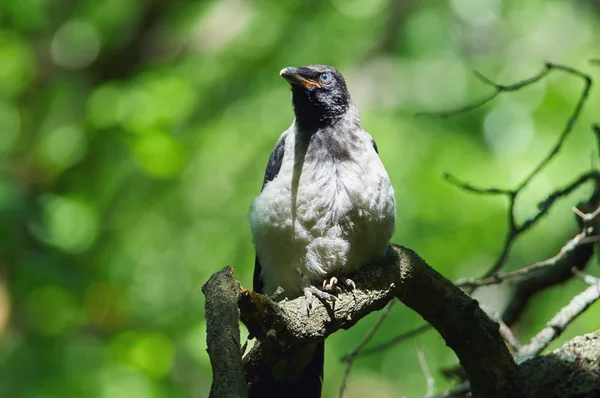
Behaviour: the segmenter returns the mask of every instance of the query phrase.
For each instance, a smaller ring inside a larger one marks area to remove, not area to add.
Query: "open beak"
[[[321,85],[317,82],[301,75],[297,68],[293,67],[287,67],[280,70],[280,75],[291,84],[297,85],[307,89],[314,86],[321,89]]]

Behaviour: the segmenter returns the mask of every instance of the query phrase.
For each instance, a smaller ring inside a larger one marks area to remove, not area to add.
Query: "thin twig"
[[[570,184],[564,188],[556,191],[549,195],[545,200],[538,204],[539,211],[532,217],[523,222],[517,229],[517,235],[525,231],[531,227],[545,215],[547,214],[553,204],[559,199],[570,194],[586,182],[591,181],[600,182],[600,172],[596,171],[591,171],[582,175]]]
[[[487,315],[495,321],[499,326],[499,331],[504,341],[513,354],[514,353],[518,352],[521,347],[521,345],[517,338],[513,334],[511,329],[504,323],[501,316],[498,312],[484,304],[485,303],[480,303],[480,307],[485,311]],[[447,372],[451,375],[452,374],[451,369],[444,371]]]
[[[592,85],[592,81],[591,77],[573,68],[559,64],[547,63],[546,66],[548,68],[547,73],[554,69],[561,70],[578,77],[584,80],[585,86],[573,112],[569,118],[557,142],[552,150],[538,165],[519,185],[516,190],[519,191],[523,189],[549,162],[560,150],[565,140],[573,128],[579,116],[587,98]]]
[[[556,255],[548,259],[541,261],[520,269],[501,275],[494,275],[483,279],[465,278],[457,281],[455,284],[460,287],[469,288],[492,285],[501,283],[505,281],[524,276],[541,269],[553,266],[566,257],[571,252],[577,248],[582,242],[593,230],[591,227],[585,227],[583,231],[567,242]]]
[[[592,220],[596,218],[600,212],[600,207],[597,208],[594,212],[590,213],[584,213],[576,207],[572,207],[572,211],[578,215],[584,222],[587,222]]]
[[[536,75],[509,85],[504,85],[498,84],[477,71],[474,71],[475,76],[486,85],[493,87],[496,90],[491,94],[484,98],[475,102],[455,109],[437,112],[428,112],[418,113],[417,116],[428,116],[444,118],[450,117],[476,109],[488,103],[493,100],[502,93],[517,91],[525,87],[541,80],[553,70],[561,70],[574,75],[583,76],[587,76],[580,72],[570,67],[548,62],[544,66]]]
[[[584,213],[578,209],[573,209],[583,220],[582,232],[572,239],[553,257],[516,271],[510,272],[500,276],[496,274],[505,263],[515,240],[539,221],[546,214],[557,200],[567,195],[589,180],[593,180],[598,184],[600,180],[600,174],[594,171],[582,176],[565,188],[549,195],[538,207],[538,212],[528,219],[520,223],[516,222],[515,209],[517,199],[520,193],[550,162],[558,154],[577,121],[588,98],[592,83],[590,76],[570,67],[551,63],[546,63],[541,71],[529,78],[510,85],[499,85],[478,72],[475,72],[477,78],[485,84],[493,87],[495,91],[487,97],[468,105],[449,111],[430,113],[429,116],[448,117],[475,109],[488,103],[504,92],[516,91],[540,80],[556,69],[575,76],[584,80],[585,84],[576,104],[553,148],[526,176],[514,189],[486,188],[477,187],[446,174],[445,179],[462,189],[472,193],[486,195],[502,195],[507,197],[509,202],[507,212],[508,228],[501,253],[490,269],[484,274],[482,279],[467,279],[457,282],[457,285],[473,290],[479,286],[497,283],[505,280],[522,276],[546,267],[554,266],[581,245],[595,238],[590,236],[595,230],[588,224],[600,214],[600,208],[589,214]],[[555,338],[562,332],[567,325],[600,297],[600,279],[584,274],[575,267],[572,272],[587,282],[596,283],[577,296],[552,319],[545,328],[528,345],[521,347],[507,324],[501,324],[500,331],[507,344],[516,352],[519,363],[526,359],[537,355]],[[454,389],[437,396],[446,397],[467,394],[470,390],[469,382],[465,382]],[[600,126],[594,124],[593,130],[600,138]],[[591,60],[595,64],[600,64],[600,60]]]
[[[578,218],[577,223],[584,228],[586,224],[594,228],[590,235],[580,240],[579,244],[562,259],[552,266],[540,270],[526,277],[520,278],[513,284],[513,294],[503,312],[502,318],[504,322],[510,325],[514,323],[522,312],[530,298],[535,294],[545,289],[556,285],[573,278],[572,266],[583,271],[592,257],[594,252],[594,246],[589,244],[597,234],[598,222],[589,223]],[[587,212],[591,213],[597,208],[600,201],[600,184],[595,183],[594,191],[587,201],[579,204],[578,208]]]
[[[424,332],[432,329],[432,326],[428,324],[425,324],[414,329],[395,337],[388,341],[374,346],[363,350],[360,353],[361,356],[364,356],[376,353],[406,341]]]
[[[416,350],[419,362],[419,365],[425,377],[426,381],[426,396],[431,396],[434,392],[434,387],[435,381],[427,364],[423,353],[421,349],[416,345]]]
[[[499,319],[499,331],[504,340],[511,351],[511,352],[515,353],[519,351],[522,346],[510,328],[503,322]]]
[[[575,267],[574,266],[571,270],[574,275],[582,280],[586,283],[590,285],[600,284],[600,278],[595,277],[591,275],[585,273],[581,271]]]
[[[561,71],[584,80],[585,84],[576,105],[553,148],[514,189],[485,188],[475,187],[448,174],[444,175],[447,180],[465,190],[473,193],[491,195],[505,195],[509,198],[508,215],[508,231],[500,255],[489,270],[484,274],[483,279],[496,274],[504,264],[509,254],[513,243],[519,235],[531,227],[543,216],[547,213],[556,199],[566,195],[570,191],[560,192],[550,196],[543,204],[537,214],[519,225],[516,221],[515,212],[515,205],[518,195],[529,183],[559,152],[579,117],[590,92],[592,81],[589,76],[573,68],[563,65],[548,62],[538,73],[533,76],[509,85],[497,84],[479,72],[475,72],[476,77],[485,84],[496,89],[491,95],[479,101],[453,110],[422,114],[439,117],[449,117],[475,109],[491,101],[504,92],[514,92],[539,81],[555,70]]]
[[[469,382],[465,381],[452,389],[443,393],[439,394],[431,398],[445,398],[462,396],[466,396],[466,394],[470,392],[471,387]]]
[[[555,339],[563,332],[568,325],[580,315],[596,301],[600,298],[600,284],[596,283],[585,290],[581,293],[574,297],[568,305],[564,307],[548,322],[547,326],[543,329],[532,339],[530,343],[522,347],[516,357],[516,362],[519,364],[538,355]]]
[[[512,279],[526,275],[537,270],[555,265],[580,245],[590,242],[589,238],[596,238],[589,235],[593,232],[593,227],[584,227],[583,231],[578,234],[564,245],[556,255],[548,259],[536,263],[521,269],[507,273],[503,275],[493,275],[489,277],[481,279],[467,278],[456,281],[457,286],[465,288],[471,288],[496,284]],[[558,198],[573,191],[577,187],[591,178],[598,178],[597,172],[593,172],[583,176],[563,190],[557,191],[539,205],[542,209],[550,205]],[[595,219],[600,213],[600,207],[591,213],[584,213],[575,207],[571,210],[581,218],[584,223],[586,224]],[[534,216],[531,220],[529,226],[539,216]]]
[[[370,341],[385,319],[388,315],[396,300],[391,300],[382,311],[381,315],[375,322],[367,334],[359,344],[347,354],[343,359],[346,363],[344,375],[342,381],[339,392],[339,397],[342,398],[344,394],[351,369],[355,358],[361,351],[366,344]]]
[[[466,191],[473,193],[485,195],[503,195],[512,196],[514,192],[511,190],[495,188],[484,188],[476,187],[466,182],[462,181],[449,173],[445,173],[444,178],[450,183]]]
[[[594,243],[600,241],[600,235],[595,235],[593,236],[589,236],[581,240],[580,245]]]

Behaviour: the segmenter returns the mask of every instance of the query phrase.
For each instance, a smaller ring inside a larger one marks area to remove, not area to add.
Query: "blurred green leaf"
[[[183,146],[176,138],[161,131],[153,131],[137,138],[134,143],[132,149],[136,160],[143,170],[152,176],[162,178],[168,178],[178,175],[182,170],[185,165],[187,155]]]
[[[44,236],[47,241],[59,248],[68,252],[77,253],[83,252],[91,247],[97,236],[99,225],[98,216],[95,209],[90,204],[78,199],[55,196],[49,196],[44,198],[43,202],[44,218]]]
[[[35,70],[35,60],[33,52],[31,48],[26,41],[15,32],[4,30],[0,30],[0,95],[13,96],[18,94],[26,88],[27,88],[34,76]]]
[[[39,333],[49,337],[57,336],[66,332],[72,331],[85,321],[75,298],[71,293],[57,286],[45,286],[35,289],[29,296],[27,300],[27,308],[30,319]]]

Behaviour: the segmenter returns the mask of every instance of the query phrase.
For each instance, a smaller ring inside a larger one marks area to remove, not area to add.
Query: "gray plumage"
[[[395,209],[394,193],[387,173],[381,161],[373,138],[361,127],[359,114],[350,97],[343,76],[334,68],[322,65],[283,69],[280,74],[291,84],[295,118],[293,123],[280,137],[268,161],[260,195],[252,203],[249,216],[256,253],[254,289],[271,296],[279,286],[283,288],[283,296],[293,298],[305,294],[309,310],[312,293],[331,300],[333,296],[316,288],[332,277],[344,278],[380,256],[384,253],[394,231]],[[306,346],[300,351],[280,360],[263,378],[249,387],[249,397],[298,397],[307,398],[320,397],[323,371],[324,345],[320,342]]]
[[[269,162],[262,192],[251,204],[250,221],[257,255],[260,265],[264,294],[272,294],[279,285],[287,297],[298,297],[308,285],[321,285],[324,279],[331,276],[348,275],[376,258],[383,253],[394,231],[396,209],[393,190],[387,173],[379,157],[372,136],[362,129],[358,112],[348,95],[348,103],[334,123],[324,123],[315,128],[303,126],[296,118],[290,128],[281,135]]]
[[[272,294],[279,285],[287,297],[298,297],[307,285],[320,285],[329,276],[349,275],[376,258],[383,253],[394,231],[395,217],[394,193],[387,173],[374,147],[372,136],[362,129],[356,108],[352,104],[342,119],[332,126],[326,126],[307,136],[295,123],[282,134],[277,145],[283,146],[283,155],[277,176],[265,185],[262,192],[251,204],[250,219],[255,246],[261,266],[265,294]]]

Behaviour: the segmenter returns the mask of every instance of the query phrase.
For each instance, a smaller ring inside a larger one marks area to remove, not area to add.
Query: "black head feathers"
[[[290,83],[292,90],[292,98],[297,124],[301,127],[310,129],[333,124],[345,114],[351,104],[351,100],[344,77],[336,68],[324,65],[311,65],[304,67],[288,67],[281,70],[280,75]]]

